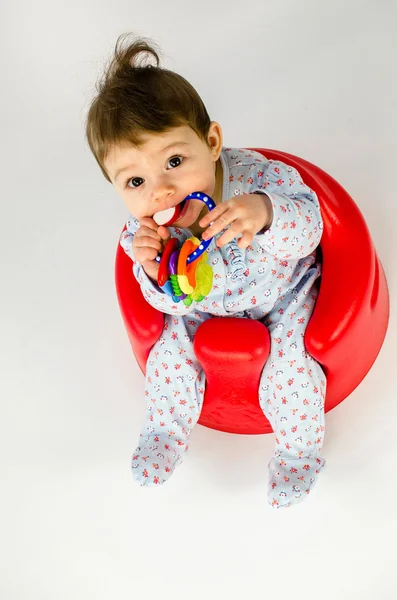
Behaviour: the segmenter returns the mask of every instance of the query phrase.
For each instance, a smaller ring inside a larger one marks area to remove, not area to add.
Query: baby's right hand
[[[147,275],[156,282],[159,269],[159,264],[155,259],[159,253],[163,251],[167,240],[171,237],[168,229],[161,225],[160,227],[151,217],[144,217],[140,222],[140,226],[134,235],[132,247],[134,257],[142,266]]]

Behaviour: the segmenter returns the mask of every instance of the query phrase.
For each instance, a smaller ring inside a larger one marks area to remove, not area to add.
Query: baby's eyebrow
[[[165,151],[170,149],[171,148],[178,146],[185,146],[190,144],[187,142],[182,141],[178,141],[170,144],[164,148],[163,148],[162,152],[164,153]]]

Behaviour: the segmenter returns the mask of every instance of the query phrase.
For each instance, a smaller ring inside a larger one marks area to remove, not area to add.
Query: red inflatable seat
[[[320,168],[301,158],[283,152],[259,148],[250,148],[273,160],[280,160],[297,169],[304,180],[318,195],[324,224],[323,234],[320,246],[323,264],[320,290],[313,314],[306,331],[305,342],[307,350],[323,366],[327,379],[325,411],[331,410],[349,395],[359,384],[371,368],[380,350],[387,330],[389,314],[389,298],[385,275],[363,216],[354,201],[338,182]],[[272,428],[259,406],[258,391],[261,373],[269,354],[270,338],[266,327],[260,322],[248,319],[229,317],[213,317],[198,327],[194,341],[195,353],[206,374],[206,389],[199,423],[210,428],[232,433],[257,434],[272,432]],[[146,361],[151,349],[162,333],[165,315],[147,303],[132,272],[132,262],[118,243],[115,268],[116,288],[121,312],[135,357],[142,372],[146,373]]]

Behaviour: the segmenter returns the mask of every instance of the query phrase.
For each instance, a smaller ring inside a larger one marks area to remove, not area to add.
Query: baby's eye
[[[183,159],[181,156],[176,156],[169,159],[168,164],[172,162],[173,161],[180,161],[177,165],[174,164],[172,168],[174,168],[178,166],[182,163]]]
[[[143,179],[139,177],[134,177],[136,178],[128,179],[127,179],[126,183],[126,187],[132,187],[130,186],[129,186],[129,182],[133,182],[133,188],[134,187],[139,187],[142,183],[144,181]],[[134,183],[135,182],[141,182],[139,183]]]
[[[126,183],[125,181],[125,186],[131,189],[133,187],[137,188],[141,186],[145,181],[142,177],[134,177],[131,179],[127,179]],[[168,161],[167,166],[171,165],[169,168],[174,169],[180,165],[181,165],[183,160],[182,156],[174,156]],[[132,186],[128,184],[132,181]]]

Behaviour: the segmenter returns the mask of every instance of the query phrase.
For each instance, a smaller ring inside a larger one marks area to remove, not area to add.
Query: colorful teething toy
[[[155,260],[160,264],[158,275],[158,286],[166,293],[171,296],[175,302],[183,301],[185,305],[190,306],[193,300],[200,302],[210,291],[212,287],[213,277],[212,267],[207,262],[208,254],[205,250],[211,242],[212,238],[202,241],[193,236],[188,239],[178,249],[178,240],[174,238],[168,240],[162,255],[157,256]],[[180,204],[175,207],[156,213],[153,218],[157,224],[168,226],[177,220],[184,209],[184,203],[193,199],[197,199],[205,203],[210,211],[216,206],[211,197],[201,192],[192,192]]]

